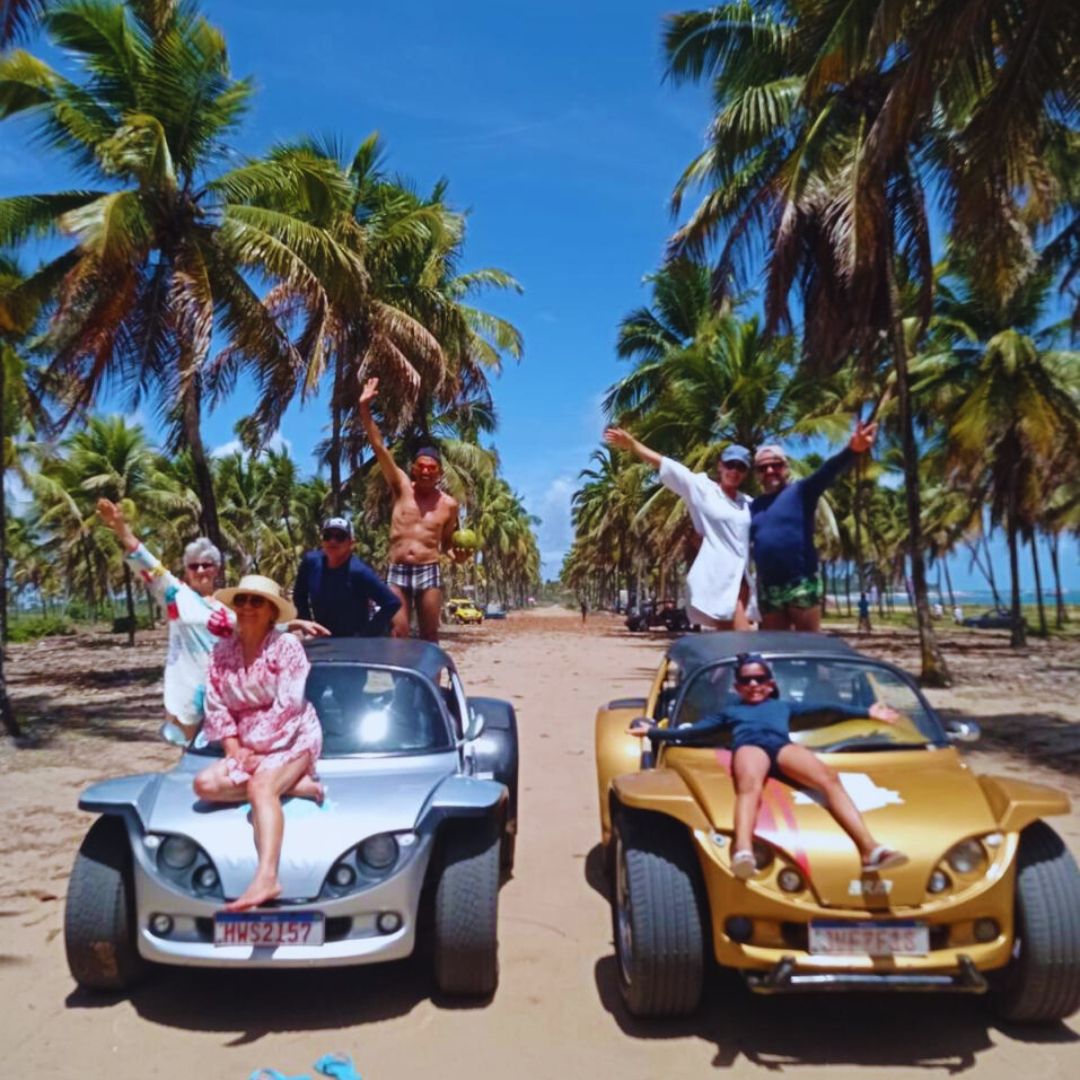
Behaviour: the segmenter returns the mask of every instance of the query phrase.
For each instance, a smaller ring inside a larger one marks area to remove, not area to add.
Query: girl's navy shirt
[[[648,733],[653,740],[674,742],[697,741],[726,727],[731,726],[734,744],[752,743],[757,735],[788,738],[791,717],[819,711],[830,711],[852,718],[868,716],[867,706],[850,706],[839,703],[794,703],[778,699],[767,699],[758,704],[733,703],[714,713],[707,715],[693,724],[675,728],[657,728]]]

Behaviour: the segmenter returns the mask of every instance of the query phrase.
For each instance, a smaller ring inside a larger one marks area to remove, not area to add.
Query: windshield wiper
[[[900,743],[884,740],[878,740],[870,739],[865,742],[841,744],[835,747],[826,746],[813,748],[819,753],[832,753],[859,752],[863,750],[886,751],[896,750],[927,749],[931,748],[933,744],[924,742],[916,743],[909,742],[905,743]]]

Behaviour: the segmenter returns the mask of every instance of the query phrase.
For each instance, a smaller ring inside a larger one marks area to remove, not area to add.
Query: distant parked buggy
[[[624,624],[630,631],[636,632],[659,628],[671,632],[689,632],[692,627],[685,608],[676,606],[674,599],[660,602],[650,600],[645,602],[639,607],[630,609]]]

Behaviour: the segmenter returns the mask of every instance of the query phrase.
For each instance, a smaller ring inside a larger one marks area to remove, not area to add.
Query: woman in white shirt
[[[621,428],[613,427],[605,431],[604,440],[610,446],[631,452],[658,472],[661,482],[684,500],[695,529],[702,536],[702,544],[687,577],[690,620],[709,630],[750,630],[756,615],[750,557],[750,498],[738,491],[749,471],[751,456],[745,447],[730,445],[722,453],[715,481],[703,473],[694,473],[681,464],[650,449]]]

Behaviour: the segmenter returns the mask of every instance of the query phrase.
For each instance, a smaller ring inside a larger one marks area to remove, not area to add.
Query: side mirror
[[[468,718],[465,727],[464,737],[465,741],[472,741],[478,738],[483,732],[485,725],[485,717],[471,707],[468,710]]]
[[[975,743],[981,738],[981,728],[976,721],[951,719],[945,722],[945,729],[950,742],[957,743]]]

